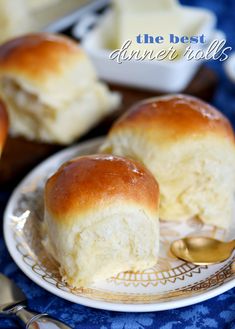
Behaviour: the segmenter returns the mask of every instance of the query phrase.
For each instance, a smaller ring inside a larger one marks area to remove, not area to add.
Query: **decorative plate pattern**
[[[63,282],[58,271],[58,264],[48,256],[42,245],[39,227],[43,219],[43,189],[46,179],[64,162],[79,155],[96,153],[102,139],[98,139],[64,150],[45,161],[29,174],[14,192],[10,200],[4,216],[4,231],[6,243],[13,258],[22,270],[34,281],[51,292],[71,301],[86,305],[105,309],[123,311],[147,311],[168,309],[192,304],[214,296],[235,286],[235,275],[231,268],[233,257],[222,263],[209,266],[198,266],[177,260],[169,251],[169,247],[172,241],[186,235],[202,234],[221,239],[230,239],[233,235],[232,231],[228,237],[225,231],[210,225],[205,225],[197,219],[193,218],[185,222],[160,222],[161,238],[160,257],[158,262],[154,267],[141,272],[130,272],[120,273],[116,276],[85,289],[74,289]]]

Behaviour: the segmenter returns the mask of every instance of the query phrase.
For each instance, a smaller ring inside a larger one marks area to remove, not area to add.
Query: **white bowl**
[[[74,37],[82,39],[82,45],[92,60],[101,79],[112,83],[140,88],[142,89],[155,90],[167,92],[179,92],[185,89],[199,68],[203,61],[201,60],[193,60],[189,61],[184,57],[172,62],[168,61],[152,61],[148,60],[140,61],[133,60],[129,61],[125,61],[120,65],[114,60],[109,59],[109,56],[112,51],[107,46],[114,37],[114,19],[112,9],[103,14],[99,19],[93,14],[83,18],[73,30]],[[216,18],[213,12],[207,10],[184,6],[182,9],[187,15],[188,19],[198,20],[200,23],[197,31],[193,35],[200,35],[204,33],[208,41],[211,41],[215,32]],[[93,24],[98,19],[95,27],[87,32],[89,24]],[[194,49],[200,49],[201,45],[190,46]]]

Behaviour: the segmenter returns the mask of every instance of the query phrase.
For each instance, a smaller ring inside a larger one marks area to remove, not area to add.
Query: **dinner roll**
[[[172,95],[147,100],[137,104],[114,124],[102,148],[103,151],[139,160],[152,172],[159,183],[161,193],[160,218],[164,220],[185,220],[193,216],[197,216],[204,222],[228,229],[232,214],[232,209],[235,186],[235,154],[234,133],[228,120],[217,110],[208,104],[194,97],[183,95]]]
[[[0,101],[0,155],[1,157],[2,150],[6,139],[8,128],[8,118],[5,106],[1,100]]]
[[[118,104],[119,100],[116,94],[111,94],[105,85],[98,81],[94,68],[84,51],[73,41],[66,37],[44,33],[28,35],[11,40],[0,47],[0,93],[7,105],[9,111],[12,135],[20,135],[32,140],[65,144],[69,143],[86,132]]]
[[[65,281],[74,287],[86,286],[93,282],[106,279],[122,271],[133,270],[143,270],[156,264],[159,246],[158,215],[159,192],[157,183],[152,174],[139,163],[124,158],[108,155],[91,155],[77,158],[65,164],[47,181],[45,189],[45,216],[44,227],[48,237],[44,242],[45,247],[59,263],[61,273]]]

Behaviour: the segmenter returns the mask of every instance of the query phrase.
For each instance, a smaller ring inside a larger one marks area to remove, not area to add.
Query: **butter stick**
[[[163,10],[171,10],[178,7],[179,5],[178,1],[176,0],[127,0],[114,0],[114,3],[117,9],[124,12],[128,11],[133,12],[133,11],[138,12],[156,11]]]
[[[131,40],[132,43],[128,51],[136,50],[140,50],[142,54],[146,50],[150,50],[159,51],[163,49],[168,49],[172,46],[180,53],[183,47],[182,44],[177,44],[173,45],[170,42],[169,35],[173,33],[177,35],[182,35],[183,31],[182,26],[180,22],[181,17],[173,11],[166,12],[159,11],[161,12],[140,13],[136,13],[126,12],[120,15],[119,23],[120,21],[119,30],[119,46],[123,45],[127,40]],[[159,36],[162,40],[159,43],[154,40]],[[141,43],[137,43],[137,38],[140,34]]]

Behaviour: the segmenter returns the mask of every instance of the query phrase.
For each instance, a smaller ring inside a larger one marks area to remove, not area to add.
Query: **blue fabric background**
[[[29,306],[33,309],[39,312],[46,312],[65,321],[75,328],[112,329],[141,329],[145,328],[150,329],[154,328],[163,329],[173,329],[216,328],[235,328],[235,288],[224,294],[203,303],[188,307],[169,311],[138,314],[130,313],[120,313],[101,311],[73,304],[56,297],[37,286],[24,275],[13,262],[8,253],[2,237],[2,227],[0,233],[0,271],[4,273],[15,280],[18,285],[23,289],[29,300]],[[218,18],[218,27],[226,33],[228,42],[235,50],[235,0],[193,0],[189,1],[183,0],[181,3],[198,6],[205,7],[214,11]],[[215,69],[218,73],[220,77],[220,82],[214,98],[213,103],[229,117],[235,127],[235,85],[229,82],[225,76],[221,63],[216,62],[212,62],[207,64]],[[18,328],[17,324],[8,319],[0,318],[0,329],[13,329]],[[0,191],[0,213],[2,214],[5,204],[9,196],[7,192]]]

